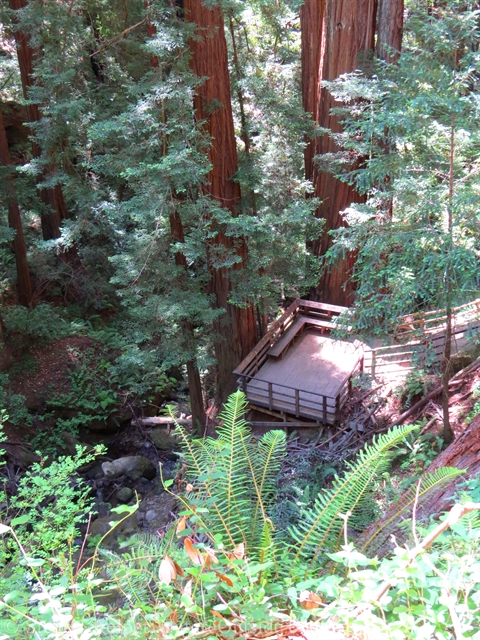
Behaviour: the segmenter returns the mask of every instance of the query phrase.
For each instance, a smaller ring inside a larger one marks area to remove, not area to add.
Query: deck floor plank
[[[321,400],[317,394],[325,395],[335,398],[348,379],[351,372],[357,364],[359,357],[358,350],[350,343],[336,340],[320,335],[314,330],[308,329],[289,346],[282,359],[269,358],[262,366],[247,386],[247,396],[252,395],[252,400],[263,395],[264,401],[268,398],[268,382],[295,388],[300,390],[300,405],[307,403],[301,414],[322,419],[317,407],[308,407],[309,403],[319,404]],[[283,410],[294,407],[295,393],[292,389],[283,391],[288,397],[283,397],[281,401],[274,401],[273,409]],[[333,407],[329,406],[328,413],[332,413]],[[335,401],[329,400],[330,406]]]

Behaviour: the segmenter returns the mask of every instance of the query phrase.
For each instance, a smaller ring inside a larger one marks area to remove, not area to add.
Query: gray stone
[[[157,514],[155,510],[151,509],[150,509],[146,512],[145,517],[146,522],[150,523],[151,522],[156,518]]]
[[[172,521],[172,513],[178,508],[178,502],[175,496],[165,492],[161,495],[157,496],[151,496],[143,501],[141,507],[144,514],[144,529],[154,534],[157,530],[162,529]],[[139,519],[143,515],[139,513]]]
[[[133,496],[133,491],[131,488],[127,487],[123,487],[117,492],[116,497],[118,502],[124,504],[128,503],[131,500]]]
[[[164,450],[175,449],[178,445],[178,441],[174,433],[175,432],[169,432],[166,427],[161,427],[154,429],[150,432],[149,436],[152,442],[153,442],[157,449]]]
[[[143,456],[126,456],[110,462],[104,462],[102,465],[102,469],[106,477],[113,479],[123,475],[127,476],[133,480],[137,480],[142,477],[144,477],[150,480],[154,478],[156,474],[156,468],[152,461]]]

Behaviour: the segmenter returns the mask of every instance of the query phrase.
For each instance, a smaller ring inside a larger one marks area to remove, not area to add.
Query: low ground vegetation
[[[116,552],[105,547],[104,538],[89,541],[87,522],[92,505],[88,488],[74,471],[91,461],[100,451],[61,458],[50,466],[40,463],[22,478],[14,500],[3,496],[0,596],[2,638],[139,638],[215,638],[268,637],[268,629],[295,629],[299,638],[306,623],[312,622],[340,637],[367,638],[475,638],[480,621],[480,566],[476,558],[480,537],[480,522],[477,511],[480,488],[477,481],[464,482],[457,494],[457,520],[450,515],[444,525],[420,520],[421,506],[430,489],[443,485],[463,472],[448,467],[423,478],[397,500],[396,517],[376,528],[383,533],[395,530],[396,543],[376,545],[362,534],[375,499],[375,488],[393,462],[405,464],[415,452],[429,447],[429,439],[415,440],[418,425],[395,428],[366,445],[339,473],[328,467],[329,483],[319,482],[310,495],[297,487],[291,507],[296,512],[295,523],[286,527],[278,517],[279,476],[286,454],[286,439],[283,431],[271,431],[257,441],[243,418],[246,400],[239,391],[225,405],[217,438],[195,439],[177,423],[182,452],[176,477],[164,481],[165,495],[172,494],[177,502],[177,516],[162,537],[138,535],[125,539]],[[112,531],[139,508],[136,502],[118,507]],[[421,544],[434,535],[427,550]],[[458,508],[468,511],[460,521]]]

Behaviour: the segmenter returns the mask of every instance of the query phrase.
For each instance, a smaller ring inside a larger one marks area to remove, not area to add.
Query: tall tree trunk
[[[204,187],[204,192],[235,214],[240,195],[240,186],[231,178],[237,169],[237,154],[231,103],[227,50],[222,12],[219,6],[206,7],[198,0],[184,0],[185,19],[197,26],[196,33],[190,42],[192,54],[191,68],[198,77],[207,77],[206,81],[197,89],[194,101],[195,114],[198,121],[205,122],[204,127],[213,140],[208,153],[212,168],[208,175],[208,182]],[[212,231],[216,233],[207,247],[207,257],[211,274],[211,290],[215,297],[217,307],[225,310],[225,314],[215,323],[216,338],[215,347],[218,371],[218,384],[220,401],[237,387],[232,373],[237,363],[241,361],[254,346],[257,337],[254,308],[251,304],[241,307],[229,303],[232,286],[229,268],[215,268],[212,258],[218,246],[230,252],[236,252],[240,260],[233,269],[242,269],[247,256],[246,242],[242,238],[233,239],[225,234],[225,229],[215,221],[211,220]]]
[[[9,227],[15,231],[15,236],[13,240],[13,250],[15,254],[17,277],[17,291],[19,303],[26,307],[30,306],[32,299],[32,289],[22,225],[19,207],[16,197],[13,177],[11,173],[5,176],[4,183],[4,187],[7,199],[8,209],[8,217]],[[4,125],[2,109],[0,107],[0,162],[7,172],[11,170],[11,161],[6,133]]]
[[[304,102],[308,109],[315,108],[315,120],[321,127],[325,127],[337,134],[342,129],[336,117],[330,113],[335,104],[334,99],[322,85],[323,80],[332,80],[345,73],[354,71],[358,66],[359,53],[373,51],[374,43],[377,0],[372,0],[307,0],[303,9],[302,32],[302,70]],[[307,178],[314,184],[314,195],[322,201],[315,215],[325,220],[322,236],[310,245],[315,255],[323,257],[332,244],[330,231],[344,225],[340,212],[355,202],[363,202],[363,198],[348,185],[338,180],[330,173],[318,170],[312,161],[312,156],[339,151],[330,136],[325,135],[316,139],[314,149],[307,148],[306,157]],[[354,254],[339,260],[330,270],[324,269],[317,288],[310,293],[314,299],[340,305],[349,305],[353,300],[353,290],[348,278],[354,263]],[[318,95],[315,101],[314,92]]]
[[[43,213],[41,217],[43,239],[47,240],[60,237],[60,225],[62,220],[69,216],[61,187],[57,184],[53,187],[39,188],[39,194],[46,207],[47,212]],[[24,32],[16,28],[14,33],[17,49],[17,54],[21,76],[23,93],[25,100],[29,100],[29,89],[34,83],[34,70],[33,65],[35,57],[35,53],[30,44],[30,37]],[[38,105],[27,102],[27,116],[30,123],[40,122],[42,115]],[[54,171],[53,165],[47,165],[38,179],[39,184],[48,179]],[[15,11],[23,8],[28,5],[26,0],[9,0],[10,8]],[[32,145],[32,153],[35,158],[39,158],[43,152],[35,141]]]
[[[314,121],[318,126],[321,71],[320,66],[324,28],[325,0],[306,0],[300,10],[301,36],[301,60],[302,98],[304,111],[312,115]],[[316,140],[308,137],[304,151],[305,176],[313,182],[314,171],[313,158],[316,152]]]
[[[442,374],[443,390],[442,397],[443,419],[443,438],[445,443],[450,444],[454,439],[455,435],[450,423],[449,406],[449,383],[452,371],[451,362],[452,322],[452,291],[454,274],[451,266],[450,261],[453,250],[453,213],[454,179],[455,143],[455,116],[451,116],[449,167],[449,184],[447,208],[447,229],[448,235],[446,265],[444,282],[446,301],[446,321],[445,340],[442,367]]]
[[[378,16],[377,21],[377,39],[375,52],[377,57],[390,63],[396,61],[401,49],[403,30],[404,0],[379,0]]]
[[[193,426],[198,424],[203,428],[206,423],[206,418],[201,381],[196,359],[192,356],[186,363],[192,419]],[[184,233],[182,221],[179,213],[176,208],[170,215],[170,225],[172,241],[176,243],[184,243]],[[191,322],[185,321],[182,324],[183,339],[188,351],[194,353],[194,329]],[[175,264],[183,269],[185,276],[187,273],[187,262],[185,256],[182,252],[178,251],[175,254]]]

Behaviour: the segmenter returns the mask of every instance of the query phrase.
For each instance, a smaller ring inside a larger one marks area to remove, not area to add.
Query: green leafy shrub
[[[29,551],[34,551],[36,555],[45,558],[67,547],[80,533],[80,528],[91,511],[94,502],[90,487],[74,472],[80,467],[91,462],[103,451],[103,447],[98,447],[88,454],[80,448],[75,456],[60,457],[57,461],[48,462],[44,460],[33,465],[20,480],[17,492],[11,499],[7,509],[0,514],[3,522],[7,516],[16,515],[11,523],[16,529],[23,546]],[[0,564],[4,564],[8,558],[0,558]]]

